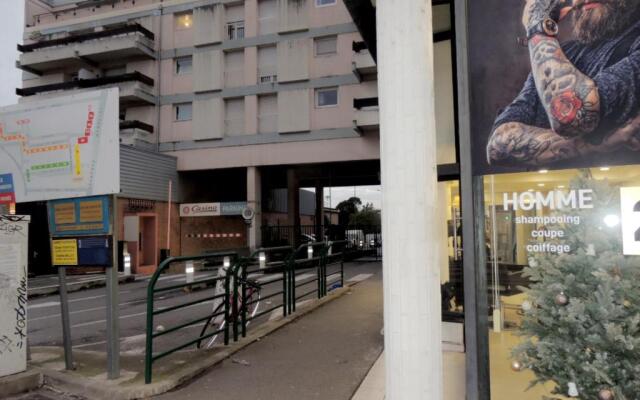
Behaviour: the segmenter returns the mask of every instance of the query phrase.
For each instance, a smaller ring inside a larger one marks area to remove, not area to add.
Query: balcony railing
[[[273,65],[274,66],[264,66],[258,68],[258,84],[273,83],[277,83],[277,66]]]
[[[357,98],[353,100],[353,106],[354,108],[359,110],[365,108],[378,107],[379,105],[379,98],[377,97],[371,97],[369,98]]]
[[[17,47],[19,51],[25,53],[51,47],[62,46],[74,43],[78,43],[103,38],[132,33],[140,33],[149,39],[154,41],[154,34],[150,31],[138,24],[134,24],[127,26],[109,29],[101,31],[69,36],[63,38],[47,40],[25,45],[18,44]]]
[[[154,133],[154,126],[151,125],[138,120],[121,120],[119,124],[119,128],[122,132],[122,130],[131,130],[136,129],[144,131],[150,133]]]
[[[82,88],[90,88],[126,82],[136,81],[147,85],[153,87],[155,83],[153,79],[137,71],[115,76],[103,77],[91,79],[82,79],[66,82],[43,85],[26,88],[20,88],[16,89],[16,94],[20,96],[30,96],[42,93],[62,90],[66,90]]]

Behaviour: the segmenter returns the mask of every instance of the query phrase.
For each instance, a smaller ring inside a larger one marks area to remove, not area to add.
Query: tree
[[[336,208],[339,212],[339,225],[347,225],[352,215],[358,213],[358,206],[362,205],[362,200],[358,197],[351,197],[346,200],[339,203]]]
[[[588,172],[583,171],[571,184],[572,189],[593,189],[593,209],[573,210],[555,215],[569,215],[580,218],[580,224],[549,224],[545,229],[565,232],[565,238],[548,241],[551,243],[569,245],[571,250],[567,255],[544,254],[532,257],[525,273],[532,282],[530,289],[524,290],[528,298],[522,305],[524,314],[520,334],[525,340],[513,350],[514,369],[529,368],[537,375],[531,386],[551,380],[556,384],[553,394],[588,399],[604,399],[629,400],[636,399],[640,393],[640,264],[638,257],[622,256],[622,240],[619,226],[611,227],[604,223],[606,215],[619,214],[620,205],[619,190],[610,186],[606,181],[594,181]]]
[[[356,213],[351,215],[349,221],[349,225],[354,226],[379,226],[381,223],[381,219],[380,210],[375,209],[372,203],[367,203],[361,210]]]

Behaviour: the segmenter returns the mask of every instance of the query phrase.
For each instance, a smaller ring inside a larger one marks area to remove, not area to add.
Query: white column
[[[251,250],[261,247],[261,224],[262,220],[261,197],[262,196],[261,189],[261,176],[260,171],[257,167],[251,166],[247,168],[247,205],[255,211],[255,216],[249,231],[248,243]]]
[[[438,214],[437,188],[432,27],[431,0],[377,0],[377,31],[381,140],[381,170],[383,190],[383,239],[386,394],[386,400],[439,400],[443,398],[441,335],[441,314],[439,253],[443,248],[439,242],[447,239],[441,236],[437,225],[443,216]]]

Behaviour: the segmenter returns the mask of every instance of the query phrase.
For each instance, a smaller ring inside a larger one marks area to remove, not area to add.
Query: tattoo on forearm
[[[594,131],[598,127],[600,120],[600,103],[598,91],[595,82],[590,78],[579,71],[565,56],[558,41],[554,38],[539,35],[533,37],[529,45],[532,70],[538,93],[549,118],[553,131],[564,136],[575,136]]]
[[[497,127],[489,141],[487,149],[487,159],[490,164],[498,164],[511,165],[515,163],[523,163],[533,165],[542,165],[566,159],[573,158],[587,151],[585,142],[579,138],[564,138],[551,130],[529,126],[521,123],[513,122]]]

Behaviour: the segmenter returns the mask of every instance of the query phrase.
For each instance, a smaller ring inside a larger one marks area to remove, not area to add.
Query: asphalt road
[[[106,295],[105,288],[98,288],[69,294],[69,300],[72,340],[73,348],[101,351],[106,351],[106,319],[105,311]],[[143,354],[144,350],[146,319],[146,291],[149,278],[142,278],[119,286],[121,351]],[[51,345],[62,346],[62,336],[59,295],[38,298],[28,303],[28,321],[29,343],[33,346]],[[156,329],[160,327],[166,328],[207,316],[211,311],[213,306],[212,301],[206,301],[190,307],[158,316],[154,324]],[[212,296],[213,288],[188,293],[179,289],[156,295],[156,308],[173,306]],[[195,338],[202,327],[201,323],[164,336],[156,349],[168,348]],[[282,289],[282,284],[277,282],[270,284],[266,283],[279,279],[282,274],[255,274],[252,278],[263,284],[262,297],[266,297]],[[297,289],[298,295],[313,290],[317,282],[303,284],[315,278],[315,270],[300,271],[296,281],[304,285]],[[362,279],[362,263],[345,263],[345,281],[353,278]],[[184,274],[162,276],[159,287],[184,283],[186,278]],[[261,301],[258,312],[282,304],[281,296],[277,296]],[[205,274],[199,273],[195,279],[202,279],[213,276],[213,271]],[[267,313],[262,319],[270,318],[281,312],[277,310],[272,313]],[[328,287],[332,286],[337,276],[329,279]],[[315,298],[313,293],[299,301]]]

